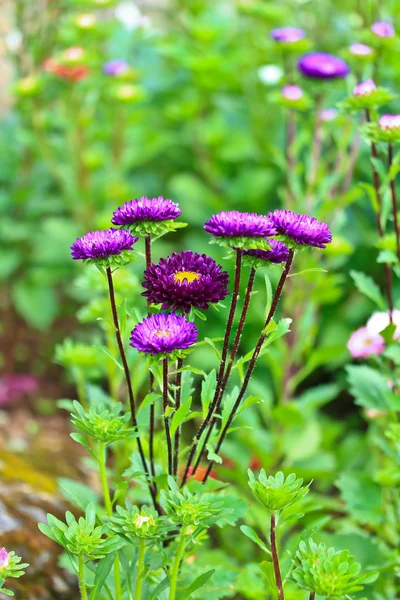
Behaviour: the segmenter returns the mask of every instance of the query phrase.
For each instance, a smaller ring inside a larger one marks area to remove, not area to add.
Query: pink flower
[[[368,56],[372,54],[372,48],[365,44],[361,43],[354,43],[349,46],[349,52],[355,56]]]
[[[361,328],[353,332],[347,344],[348,349],[353,358],[366,358],[372,355],[378,355],[384,352],[385,348],[385,340],[380,334],[371,334],[366,327],[361,327]]]
[[[0,570],[4,569],[4,568],[8,567],[10,558],[9,554],[5,548],[3,547],[1,548],[0,549]]]
[[[354,96],[365,96],[370,94],[376,90],[376,86],[374,82],[370,79],[367,80],[360,83],[354,87],[353,92]]]
[[[400,115],[397,115],[386,114],[382,115],[378,122],[381,129],[388,130],[400,127]]]
[[[301,99],[303,96],[303,91],[299,86],[295,85],[286,85],[282,90],[282,95],[288,100],[295,101]]]
[[[389,311],[385,312],[375,312],[370,318],[367,323],[366,327],[368,331],[371,335],[378,335],[387,328],[390,324],[390,315]],[[393,339],[396,340],[400,338],[400,310],[396,309],[392,311],[392,320],[393,324],[396,328],[395,333],[394,331]]]

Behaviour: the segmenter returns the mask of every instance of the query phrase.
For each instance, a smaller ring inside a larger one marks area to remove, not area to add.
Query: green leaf
[[[165,577],[156,587],[153,591],[149,597],[149,600],[154,600],[158,599],[161,594],[169,587],[170,583],[169,578]]]
[[[63,494],[66,498],[79,508],[84,511],[88,505],[88,504],[97,502],[97,494],[90,488],[82,483],[63,478],[58,480]]]
[[[96,572],[94,580],[94,586],[91,591],[90,596],[91,600],[96,600],[101,592],[104,588],[104,585],[111,570],[115,559],[115,553],[110,553],[104,558],[99,561],[96,567]]]
[[[206,583],[214,573],[216,569],[211,569],[198,577],[183,593],[178,595],[178,600],[185,600],[193,593],[204,585],[207,584]]]
[[[222,458],[218,455],[215,452],[211,444],[207,444],[206,446],[207,452],[208,450],[207,459],[210,461],[212,461],[218,464],[222,464]]]
[[[365,365],[351,365],[346,368],[348,375],[348,380],[351,394],[355,397],[355,403],[369,409],[384,410],[388,409],[387,395],[390,391],[388,385],[387,379],[379,372]]]
[[[208,411],[209,406],[213,399],[215,393],[216,387],[216,371],[214,368],[204,379],[202,383],[201,396],[201,401],[203,412],[203,416],[205,417]]]
[[[377,285],[372,278],[364,273],[352,270],[350,274],[353,279],[358,290],[366,296],[371,300],[382,310],[386,310],[385,303],[384,299]]]
[[[58,312],[58,299],[54,288],[45,288],[42,284],[21,280],[16,283],[12,290],[12,295],[14,304],[17,311],[27,322],[31,326],[40,330],[46,330],[52,323]]]
[[[215,353],[218,360],[220,361],[221,359],[221,354],[217,347],[216,346],[213,340],[207,337],[204,338],[204,339],[207,344],[211,346]]]
[[[378,485],[367,474],[355,471],[350,471],[340,475],[336,485],[340,490],[348,511],[353,518],[360,523],[364,524],[377,525],[381,523],[384,517],[382,510],[382,491]]]
[[[289,277],[293,277],[309,273],[313,273],[318,272],[326,273],[329,272],[325,269],[319,268],[310,268],[299,272],[291,273],[287,276]]]
[[[114,357],[106,346],[102,345],[95,345],[93,346],[98,348],[105,354],[122,370],[123,370],[123,367],[121,363]]]
[[[171,437],[173,437],[181,424],[183,423],[190,412],[192,401],[192,396],[187,401],[180,406],[175,412],[173,416],[170,428],[170,433]]]
[[[150,392],[152,393],[147,394],[141,403],[138,408],[137,413],[138,414],[145,408],[155,403],[156,402],[161,401],[162,397],[161,394],[154,392]]]
[[[261,548],[265,553],[271,554],[270,550],[269,550],[265,544],[260,538],[256,532],[251,528],[245,525],[241,525],[240,529],[244,535],[245,535]]]

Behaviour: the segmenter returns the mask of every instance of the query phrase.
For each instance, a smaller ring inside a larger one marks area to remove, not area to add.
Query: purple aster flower
[[[282,94],[284,98],[290,101],[295,101],[301,99],[303,96],[303,92],[302,88],[296,85],[286,85],[282,90]]]
[[[391,38],[395,36],[395,31],[393,26],[390,22],[379,21],[374,23],[371,27],[371,31],[377,36],[383,38]]]
[[[386,114],[381,116],[378,122],[380,128],[385,130],[396,129],[400,127],[400,115],[396,115]]]
[[[376,90],[376,86],[373,80],[369,79],[365,81],[360,83],[354,87],[353,91],[353,95],[356,96],[365,96],[370,94],[374,91]]]
[[[178,205],[169,199],[164,199],[161,195],[160,197],[151,199],[144,197],[126,202],[123,206],[119,207],[113,214],[112,223],[116,225],[129,225],[146,221],[158,222],[175,219],[182,214]]]
[[[1,549],[0,547],[0,570],[5,568],[9,565],[10,557],[9,553],[8,552],[3,546]]]
[[[213,216],[204,224],[204,229],[214,236],[227,237],[265,237],[273,235],[277,232],[274,226],[270,219],[266,216],[255,213],[232,211],[223,211]]]
[[[110,228],[111,229],[90,232],[75,241],[71,247],[71,252],[72,258],[76,260],[83,259],[102,259],[121,254],[125,250],[132,250],[132,246],[139,239],[131,234],[129,230],[118,229]]]
[[[352,55],[357,56],[370,56],[373,52],[372,48],[369,46],[365,44],[361,43],[354,43],[349,46],[349,50]]]
[[[152,304],[162,303],[162,309],[171,308],[175,310],[180,309],[185,312],[189,312],[191,307],[203,309],[207,309],[210,303],[217,303],[225,298],[229,292],[227,288],[229,281],[227,273],[210,257],[189,251],[184,251],[179,253],[174,253],[165,259],[161,259],[158,265],[152,264],[144,273],[145,280],[142,284],[146,290],[142,295],[147,297]]]
[[[328,108],[320,111],[319,115],[322,121],[324,122],[328,122],[333,120],[338,116],[338,112],[336,109],[332,108]]]
[[[304,55],[298,62],[298,70],[306,77],[317,79],[332,79],[345,77],[349,72],[349,68],[345,61],[336,56],[321,52],[315,52]]]
[[[385,348],[385,339],[380,335],[371,333],[367,327],[362,327],[353,332],[348,341],[347,346],[350,353],[353,358],[366,358],[372,355],[378,355],[384,352]]]
[[[185,316],[181,316],[174,313],[168,314],[161,313],[151,315],[142,320],[132,331],[130,341],[130,345],[141,352],[152,355],[173,353],[175,351],[186,350],[197,341],[198,331],[194,323],[186,320]]]
[[[270,263],[279,264],[287,261],[289,256],[289,248],[282,242],[278,240],[272,239],[267,239],[268,242],[272,250],[267,251],[259,250],[250,250],[245,252],[245,255],[248,255]]]
[[[306,245],[323,248],[332,241],[332,236],[329,228],[326,223],[318,221],[317,219],[306,214],[297,214],[287,210],[276,210],[269,215],[275,226],[278,234],[288,238],[297,244]]]
[[[104,64],[103,69],[104,73],[111,76],[116,76],[121,75],[125,73],[130,69],[129,64],[125,60],[121,59],[116,59],[108,61]]]
[[[294,27],[281,27],[283,28],[278,28],[271,30],[270,34],[272,38],[276,41],[284,43],[293,43],[299,41],[305,37],[305,32],[303,29]]]

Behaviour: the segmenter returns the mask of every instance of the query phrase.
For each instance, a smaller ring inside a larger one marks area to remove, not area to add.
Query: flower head
[[[328,122],[332,121],[337,118],[338,114],[337,110],[333,108],[328,108],[320,111],[319,115],[321,120],[324,122]]]
[[[151,199],[146,197],[129,201],[117,209],[113,214],[112,223],[116,225],[128,225],[139,233],[148,234],[153,233],[158,235],[172,230],[179,225],[173,225],[173,221],[183,213],[178,205],[169,199],[164,199],[161,195],[160,197]]]
[[[354,43],[349,46],[349,52],[354,56],[364,57],[372,55],[373,51],[371,47],[365,44],[361,43]]]
[[[283,95],[285,99],[292,101],[300,100],[303,96],[304,94],[302,88],[296,85],[286,85],[282,90],[282,95]]]
[[[129,64],[125,60],[121,59],[115,59],[109,61],[104,64],[103,69],[104,73],[111,76],[117,76],[125,74],[129,69]]]
[[[241,236],[244,237],[260,237],[271,236],[276,232],[272,223],[268,217],[254,213],[231,211],[223,211],[213,216],[204,224],[204,229],[214,236],[231,237]]]
[[[147,297],[151,304],[161,303],[163,309],[170,308],[175,310],[180,309],[188,313],[191,307],[203,309],[208,309],[209,304],[217,303],[225,298],[229,293],[227,287],[229,282],[228,275],[211,257],[188,251],[178,253],[174,253],[165,259],[161,259],[158,265],[152,264],[145,272],[143,286],[146,290],[142,295]]]
[[[350,353],[353,358],[365,358],[374,355],[378,355],[385,351],[385,340],[380,334],[371,334],[367,327],[362,327],[352,333],[348,341],[347,346]]]
[[[186,320],[185,316],[181,316],[174,313],[169,314],[162,313],[151,315],[142,320],[133,330],[131,334],[130,345],[141,352],[155,356],[160,354],[165,355],[172,354],[178,351],[186,350],[197,341],[198,331],[194,323]]]
[[[380,118],[378,122],[379,127],[384,130],[387,130],[396,129],[400,127],[400,115],[383,114]]]
[[[327,244],[332,241],[332,235],[327,224],[316,219],[306,214],[297,214],[287,210],[276,210],[268,215],[275,226],[278,235],[283,236],[286,243],[290,244],[290,242],[300,245],[307,245],[321,248],[325,248]]]
[[[293,43],[299,41],[305,37],[305,31],[300,28],[292,27],[288,26],[288,27],[277,28],[272,30],[270,33],[271,37],[276,41],[283,43]]]
[[[86,260],[108,259],[109,257],[119,255],[125,251],[132,250],[132,246],[139,238],[132,236],[129,230],[109,228],[108,230],[101,230],[87,233],[82,237],[77,239],[71,246],[71,254],[73,259],[77,260],[81,259]]]
[[[10,556],[7,550],[3,547],[1,548],[0,549],[0,570],[4,569],[4,568],[8,567],[10,560]]]
[[[254,257],[264,262],[269,263],[279,264],[287,261],[289,257],[289,248],[282,242],[271,238],[268,242],[271,248],[269,251],[255,250],[251,250],[244,252],[248,256]]]
[[[396,327],[393,337],[396,340],[400,338],[400,310],[394,309],[392,312],[392,319],[390,319],[390,312],[375,312],[370,318],[367,322],[366,328],[371,336],[375,336],[379,334],[385,330],[391,323]]]
[[[395,36],[395,31],[393,26],[391,23],[382,21],[376,21],[371,27],[371,31],[377,36],[383,38],[391,38]]]
[[[344,78],[349,72],[349,68],[345,61],[336,56],[321,52],[308,53],[299,59],[298,68],[302,75],[310,78],[319,79],[325,79]]]
[[[353,90],[353,95],[356,96],[364,96],[369,95],[377,89],[375,84],[373,80],[369,79],[367,80],[362,82],[356,85]]]

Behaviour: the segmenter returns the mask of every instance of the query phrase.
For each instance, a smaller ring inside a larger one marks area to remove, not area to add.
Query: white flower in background
[[[368,321],[366,326],[368,331],[371,335],[376,335],[381,333],[385,329],[389,326],[390,322],[390,315],[389,311],[385,312],[376,312],[372,315]],[[396,328],[393,338],[396,340],[400,338],[400,310],[394,309],[392,313],[392,318],[393,324]]]
[[[10,31],[6,34],[6,35],[4,39],[7,49],[11,52],[17,52],[21,46],[22,42],[22,34],[19,30],[15,29]]]
[[[269,85],[274,85],[282,79],[283,75],[283,70],[277,65],[266,65],[258,68],[258,74],[259,78],[264,84]]]
[[[146,28],[149,26],[150,22],[149,18],[141,13],[140,9],[136,5],[133,1],[126,0],[118,5],[115,10],[115,16],[127,29],[132,30],[141,27]]]

